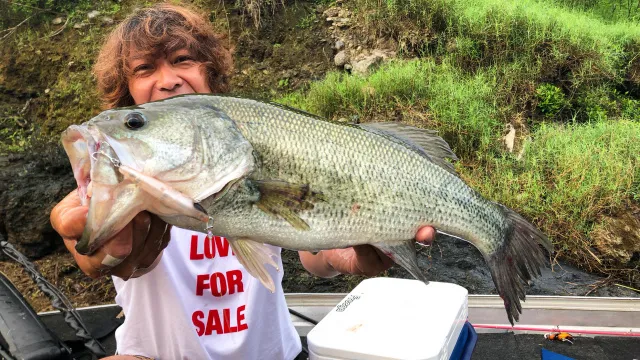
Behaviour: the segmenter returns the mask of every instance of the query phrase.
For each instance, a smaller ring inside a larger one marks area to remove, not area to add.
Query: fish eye
[[[127,114],[124,119],[125,126],[129,129],[134,130],[136,130],[142,128],[146,123],[146,119],[141,113],[137,112],[134,112]]]

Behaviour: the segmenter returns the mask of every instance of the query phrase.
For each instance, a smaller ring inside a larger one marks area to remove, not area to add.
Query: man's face
[[[206,81],[205,70],[201,62],[197,61],[187,49],[181,49],[157,57],[147,56],[142,56],[135,50],[131,52],[129,59],[131,71],[128,77],[128,87],[136,105],[151,101],[160,100],[177,95],[196,93],[210,93],[211,91]]]

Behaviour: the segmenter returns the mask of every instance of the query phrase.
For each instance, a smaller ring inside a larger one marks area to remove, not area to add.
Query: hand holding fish
[[[343,249],[324,250],[315,254],[304,251],[300,251],[300,258],[303,265],[306,269],[315,275],[322,277],[333,277],[339,274],[347,274],[371,276],[376,276],[392,267],[395,262],[374,246],[366,245],[356,245],[356,246]],[[418,230],[415,237],[416,241],[425,245],[429,245],[434,241],[436,232],[434,228],[426,225]]]
[[[146,212],[139,213],[132,221],[94,253],[90,255],[79,254],[75,249],[77,241],[82,235],[86,223],[87,207],[82,205],[76,189],[55,206],[50,215],[50,220],[53,227],[62,237],[67,248],[73,255],[75,260],[82,271],[92,278],[96,278],[105,275],[114,275],[126,279],[140,276],[152,270],[160,259],[162,251],[167,245],[170,239],[169,230],[171,225],[168,225],[157,216]]]

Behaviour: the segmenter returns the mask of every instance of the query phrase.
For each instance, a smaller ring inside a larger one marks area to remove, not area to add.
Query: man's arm
[[[304,268],[311,273],[317,276],[326,278],[333,277],[339,274],[350,274],[371,276],[375,276],[391,267],[395,263],[375,247],[368,245],[360,245],[344,249],[323,250],[315,254],[305,251],[299,251],[300,260]],[[435,238],[435,228],[426,226],[419,229],[415,236],[416,241],[426,244],[431,244]]]

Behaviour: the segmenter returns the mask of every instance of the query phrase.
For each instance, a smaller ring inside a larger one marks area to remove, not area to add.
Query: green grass
[[[573,259],[579,259],[582,264],[593,264],[593,259],[588,250],[591,245],[588,235],[594,225],[602,215],[615,213],[640,200],[640,123],[625,120],[613,121],[602,121],[591,124],[571,125],[541,125],[527,144],[520,160],[508,155],[486,162],[483,166],[459,167],[463,177],[485,196],[515,209],[540,226],[542,230],[554,240],[558,250]]]
[[[594,15],[606,21],[612,22],[623,21],[628,21],[638,23],[640,20],[640,7],[636,1],[624,0],[601,0],[597,1],[589,0],[555,0],[560,4],[564,5],[571,9],[579,9]]]
[[[367,16],[372,25],[378,26],[381,30],[404,26],[394,22],[403,19],[411,19],[414,24],[456,36],[462,35],[479,39],[504,41],[507,48],[533,48],[543,43],[551,41],[556,42],[564,40],[582,49],[591,49],[604,55],[613,57],[626,44],[640,42],[640,24],[629,21],[621,21],[614,23],[605,22],[589,12],[566,8],[551,1],[521,0],[395,0],[382,2],[382,7]],[[369,0],[356,0],[357,7],[362,13],[377,7],[380,2]]]
[[[547,109],[545,118],[535,122],[524,120],[526,131],[519,127],[519,144],[514,155],[504,151],[501,139],[504,122],[509,120],[521,99],[514,98],[508,91],[522,84],[518,76],[528,71],[521,64],[513,63],[498,70],[498,67],[478,70],[471,75],[454,66],[446,57],[439,65],[432,59],[390,62],[368,77],[331,73],[324,79],[315,83],[305,92],[296,92],[281,98],[279,102],[336,120],[387,121],[398,120],[421,127],[437,129],[463,161],[456,166],[463,178],[486,197],[511,207],[539,226],[555,243],[561,257],[590,270],[606,273],[624,268],[624,264],[615,264],[605,269],[588,249],[592,246],[589,234],[604,215],[615,215],[640,200],[640,124],[637,117],[624,118],[607,116],[618,103],[612,100],[621,95],[602,86],[588,88],[585,109],[591,109],[590,121],[586,123],[553,123],[553,116],[569,105],[558,87],[548,84],[530,84],[532,98],[538,98],[536,106]],[[626,108],[620,106],[615,112],[620,116],[637,112],[637,100],[627,99]]]
[[[416,61],[392,62],[368,77],[331,73],[322,81],[314,83],[307,92],[291,94],[278,101],[284,104],[310,112],[327,118],[369,121],[391,121],[399,110],[404,121],[415,125],[438,129],[459,156],[472,156],[479,151],[487,151],[496,138],[500,135],[501,128],[495,103],[495,76],[491,71],[481,72],[474,75],[466,75],[446,63],[437,65],[432,61]]]
[[[623,93],[639,88],[640,80],[631,75],[640,72],[640,61],[636,55],[640,52],[640,24],[636,21],[606,21],[589,10],[573,9],[553,1],[516,0],[389,0],[382,2],[368,0],[355,0],[357,12],[372,32],[396,38],[407,55],[452,59],[452,64],[464,71],[472,73],[484,68],[504,69],[515,65],[521,69],[516,75],[519,90],[527,89],[526,84],[545,82],[559,87],[564,93],[568,104],[555,119],[563,121],[578,119],[584,121],[592,120],[593,112],[587,110],[588,105],[583,102],[590,88],[604,86],[610,91],[618,88],[623,95],[614,101],[620,102],[629,97]],[[533,92],[514,94],[518,97],[525,97],[524,102],[536,99]],[[605,116],[616,116],[616,112],[610,113],[605,112]],[[545,118],[546,114],[538,113],[538,117]]]

